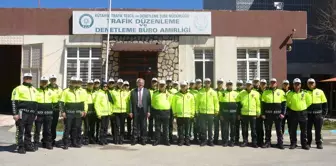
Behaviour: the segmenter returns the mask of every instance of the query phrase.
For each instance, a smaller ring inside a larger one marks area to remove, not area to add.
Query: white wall
[[[68,46],[94,46],[101,45],[101,35],[23,35],[23,44],[25,45],[34,44],[38,44],[42,43],[43,48],[42,49],[42,71],[41,76],[48,76],[54,73],[57,77],[57,84],[61,86],[63,85],[63,81],[65,77],[64,72],[64,68],[65,48]]]
[[[271,48],[271,37],[246,37],[224,36],[209,37],[207,36],[180,36],[179,54],[180,60],[180,69],[179,80],[190,80],[195,79],[195,75],[194,52],[193,54],[194,48],[214,48],[214,79],[213,83],[215,83],[217,79],[222,78],[225,80],[231,80],[235,82],[237,79],[237,48]]]

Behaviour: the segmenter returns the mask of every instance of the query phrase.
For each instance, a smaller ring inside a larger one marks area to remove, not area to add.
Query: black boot
[[[228,146],[233,147],[234,147],[234,142],[230,141],[228,145]]]
[[[262,147],[263,148],[269,148],[271,146],[270,142],[266,142]]]
[[[157,146],[159,143],[159,141],[158,140],[154,140],[153,145],[153,146]]]
[[[26,151],[24,147],[19,147],[18,149],[18,153],[21,154],[26,154]]]
[[[244,141],[240,146],[241,147],[246,147],[247,146],[247,142]]]
[[[255,143],[253,143],[252,146],[254,148],[258,148],[259,146]]]
[[[39,147],[39,143],[35,142],[34,143],[33,147],[34,145],[34,151],[37,151]]]
[[[200,146],[204,146],[208,144],[207,143],[206,141],[202,141],[200,145]]]
[[[310,150],[310,147],[307,145],[302,145],[302,149],[306,150]]]
[[[223,142],[222,146],[225,147],[229,146],[227,145],[229,144],[225,141],[226,142]]]
[[[34,152],[35,150],[35,146],[32,144],[28,145],[26,145],[25,148],[26,151],[30,152]]]
[[[186,147],[187,146],[190,146],[190,140],[188,138],[185,142]]]
[[[323,149],[322,143],[318,143],[320,144],[317,144],[317,149]]]
[[[296,145],[295,144],[291,144],[289,148],[290,149],[295,149],[296,147]]]
[[[284,144],[277,144],[277,147],[282,150],[285,149],[283,145]]]

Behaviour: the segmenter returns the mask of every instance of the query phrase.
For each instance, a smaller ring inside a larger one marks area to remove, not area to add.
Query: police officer
[[[200,142],[200,120],[198,114],[199,116],[199,111],[197,107],[197,105],[195,107],[195,115],[192,123],[193,129],[193,141],[195,144],[199,144]],[[197,97],[198,92],[202,89],[203,85],[202,81],[201,79],[197,79],[196,78],[195,83],[196,84],[194,90],[190,92],[194,95],[195,99],[195,103],[197,104]]]
[[[217,80],[217,88],[214,90],[217,92],[219,103],[220,109],[219,109],[220,111],[223,107],[223,104],[222,95],[224,91],[223,85],[224,81],[221,77],[220,79]],[[220,114],[218,114],[218,115],[214,117],[214,144],[216,144],[217,146],[218,143],[220,123]],[[221,133],[223,134],[223,128],[221,127]],[[222,126],[223,126],[222,124],[221,122],[221,126]]]
[[[195,102],[194,95],[189,92],[188,91],[188,85],[187,81],[184,81],[180,83],[180,91],[173,96],[172,101],[172,109],[174,114],[174,118],[175,116],[177,120],[178,136],[178,145],[181,146],[184,144],[188,146],[190,146],[190,129],[191,121],[195,113]]]
[[[308,139],[308,146],[311,146],[312,140],[312,128],[314,125],[315,133],[315,137],[317,148],[318,149],[323,149],[322,142],[322,137],[321,132],[323,124],[323,120],[326,115],[327,115],[328,111],[327,99],[324,93],[321,89],[316,88],[316,84],[314,79],[312,78],[311,78],[307,80],[309,90],[307,91],[311,96],[312,98],[311,103],[308,104],[308,109],[307,107],[308,115],[307,133]]]
[[[17,86],[12,92],[12,96],[11,100],[12,102],[13,118],[15,120],[15,124],[17,128],[17,137],[18,153],[23,154],[25,154],[27,150],[28,151],[34,151],[35,149],[31,141],[31,132],[34,121],[36,117],[37,104],[36,101],[36,90],[31,83],[32,81],[32,74],[30,73],[25,73],[23,77],[23,81],[22,85]]]
[[[240,127],[242,123],[241,124],[241,119],[238,119],[238,115],[236,120],[235,127],[236,131],[235,138],[235,145],[239,145],[240,133]],[[243,85],[243,81],[242,80],[238,80],[236,84],[236,90],[235,90],[238,94],[244,89]]]
[[[210,146],[214,146],[213,141],[213,122],[214,116],[217,116],[219,112],[219,103],[217,94],[211,87],[211,79],[207,77],[204,81],[205,86],[204,87],[204,88],[199,91],[196,98],[196,109],[199,110],[200,126],[200,136],[201,142],[200,146],[204,146],[207,144]]]
[[[286,120],[287,122],[287,127],[288,133],[290,133],[289,128],[290,130],[290,122],[288,118],[288,112],[287,110],[285,116],[282,120],[282,132],[284,135]],[[282,89],[285,93],[286,97],[287,95],[290,91],[289,86],[289,81],[287,80],[283,80],[282,85]]]
[[[240,92],[237,98],[238,106],[237,110],[238,118],[238,119],[242,119],[242,128],[243,142],[240,147],[244,147],[247,146],[248,142],[248,126],[250,126],[251,130],[252,143],[252,147],[257,148],[258,148],[257,142],[256,123],[256,117],[260,117],[260,94],[256,91],[252,89],[252,81],[248,80],[247,82],[246,80],[246,90]]]
[[[157,112],[156,111],[155,122],[155,141],[153,142],[153,146],[155,146],[159,144],[161,139],[160,135],[162,134],[163,140],[165,145],[170,146],[169,129],[169,120],[174,118],[169,116],[171,116],[170,112],[171,108],[171,102],[172,94],[167,91],[166,87],[166,83],[164,80],[160,80],[159,83],[159,90],[153,93],[153,97],[151,102],[152,106]]]
[[[71,143],[73,147],[79,148],[80,146],[78,138],[79,138],[78,134],[81,127],[81,119],[84,115],[85,105],[81,96],[81,91],[78,87],[78,79],[75,77],[71,77],[70,81],[70,85],[69,88],[65,89],[62,94],[62,96],[60,100],[60,107],[62,114],[63,119],[64,117],[64,124],[65,126],[63,136],[63,142],[64,146],[63,149],[68,149],[69,143],[69,135],[71,135]]]
[[[96,112],[97,117],[100,121],[99,143],[101,145],[106,145],[108,144],[107,137],[107,133],[110,117],[113,101],[112,95],[110,94],[109,90],[108,83],[104,82],[102,82],[101,87],[101,89],[95,93],[94,103],[94,107]]]
[[[97,117],[95,112],[97,111],[94,111],[96,117],[95,126],[95,140],[90,142],[92,142],[92,144],[100,142],[99,141],[99,137],[100,133],[99,135],[100,129],[100,121]],[[95,95],[96,93],[97,92],[101,89],[101,83],[99,79],[94,79],[94,89],[93,91]]]
[[[115,80],[112,78],[111,77],[108,81],[108,88],[110,93],[112,94],[113,91],[116,87]],[[114,120],[113,116],[115,115],[111,114],[110,113],[110,118],[111,132],[112,136],[116,135],[114,133],[113,127],[114,125]],[[112,108],[113,110],[113,107]]]
[[[310,148],[307,144],[307,108],[310,103],[312,98],[310,94],[306,92],[301,89],[301,81],[298,77],[293,80],[294,87],[293,85],[293,91],[292,91],[288,93],[286,98],[288,109],[288,116],[291,124],[290,133],[290,140],[291,144],[289,149],[295,149],[297,145],[296,146],[297,140],[297,131],[298,124],[300,125],[301,137],[300,135],[301,141],[302,149],[309,150]]]
[[[277,89],[277,80],[273,77],[270,82],[270,88],[264,91],[261,98],[261,114],[264,120],[266,117],[265,123],[266,127],[266,142],[263,148],[269,148],[271,145],[272,125],[275,123],[276,132],[277,136],[277,147],[280,149],[284,149],[283,142],[283,135],[281,127],[281,122],[284,117],[286,110],[286,97],[284,91],[280,89]]]
[[[92,80],[88,80],[86,90],[86,101],[87,107],[88,109],[86,110],[85,117],[83,117],[84,131],[82,138],[82,143],[85,145],[91,144],[95,144],[96,142],[94,138],[97,119],[94,109],[93,103],[94,95],[94,83]]]
[[[260,117],[257,117],[256,122],[257,141],[257,143],[259,147],[263,147],[264,145],[264,139],[265,131],[264,133],[265,129],[264,131],[265,124],[265,120],[262,116],[258,116]],[[267,87],[267,81],[265,79],[261,79],[260,82],[259,87],[258,89],[254,89],[257,90],[260,94],[260,98],[262,94],[266,89]],[[257,83],[255,86],[256,87],[258,87]]]
[[[128,106],[127,106],[129,98],[129,92],[124,90],[122,86],[123,86],[124,81],[122,79],[118,79],[117,82],[117,87],[112,92],[113,102],[114,100],[113,109],[112,107],[114,125],[113,126],[114,134],[113,136],[115,145],[116,144],[123,144],[124,140],[125,128],[125,123],[126,117],[129,115],[126,113],[130,113],[127,110]]]
[[[151,116],[149,117],[148,132],[149,139],[154,139],[154,132],[153,134],[154,129],[155,109],[151,108]],[[153,77],[155,78],[152,78],[151,83],[151,88],[149,89],[151,97],[152,97],[153,93],[158,89],[158,82],[157,78]]]
[[[172,95],[173,95],[178,92],[178,90],[174,88],[173,87],[173,82],[171,77],[168,77],[166,80],[166,88],[168,92]],[[173,128],[174,118],[172,110],[170,110],[170,114],[169,127],[169,139],[171,143],[174,143],[173,136]]]
[[[58,98],[58,94],[55,94],[51,89],[47,88],[48,84],[48,79],[46,76],[42,76],[40,80],[40,88],[37,89],[36,98],[38,106],[37,113],[37,117],[35,121],[34,143],[35,149],[36,150],[38,150],[38,148],[40,141],[40,135],[42,125],[43,127],[43,134],[42,143],[43,147],[49,149],[53,149],[52,142],[52,138],[51,127],[53,116],[53,102],[55,97]]]
[[[59,102],[63,90],[56,84],[57,79],[56,75],[52,74],[49,78],[49,82],[50,82],[47,88],[53,91],[53,92],[58,96],[54,98],[53,105],[54,105],[53,109],[53,117],[51,126],[52,140],[52,145],[55,146],[56,132],[56,130],[60,115]]]
[[[233,147],[235,143],[235,139],[236,131],[235,126],[237,125],[235,124],[237,117],[237,104],[236,99],[239,93],[238,92],[233,90],[232,85],[233,87],[233,82],[230,80],[226,82],[226,90],[221,93],[220,98],[220,105],[220,112],[222,128],[222,136],[223,144],[221,144],[225,147],[228,146]],[[229,137],[230,135],[230,139],[229,141]]]

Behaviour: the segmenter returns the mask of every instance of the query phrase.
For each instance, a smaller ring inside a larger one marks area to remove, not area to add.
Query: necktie
[[[141,90],[143,90],[139,88],[138,93],[139,91],[138,98],[138,106],[141,107],[142,107],[142,94]]]

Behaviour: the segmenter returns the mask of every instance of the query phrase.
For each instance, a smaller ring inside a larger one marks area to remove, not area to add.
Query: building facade
[[[175,80],[190,80],[198,78],[204,79],[208,77],[214,80],[221,78],[228,80],[246,80],[258,77],[267,79],[274,77],[280,80],[285,79],[287,73],[286,46],[289,36],[293,35],[293,39],[303,39],[307,38],[306,25],[306,12],[270,11],[239,11],[235,12],[225,11],[173,11],[135,10],[131,11],[119,10],[113,11],[113,17],[122,17],[111,19],[111,34],[108,38],[106,31],[108,23],[105,18],[94,18],[98,17],[106,17],[107,11],[91,11],[87,9],[76,11],[69,9],[0,9],[0,16],[4,24],[0,24],[0,51],[6,55],[0,66],[2,71],[6,71],[5,76],[8,80],[4,88],[9,90],[0,95],[5,101],[9,101],[11,89],[20,83],[23,72],[32,72],[34,77],[33,84],[39,86],[39,76],[54,74],[58,77],[58,84],[63,88],[67,87],[68,81],[71,76],[81,77],[85,81],[90,79],[121,78],[129,81],[135,86],[135,78],[142,77],[149,81],[153,76],[162,79],[171,77]],[[138,17],[143,17],[144,22],[138,21]],[[173,15],[182,12],[185,16]],[[296,29],[296,33],[292,34],[292,29]],[[160,20],[159,17],[165,18]]]

